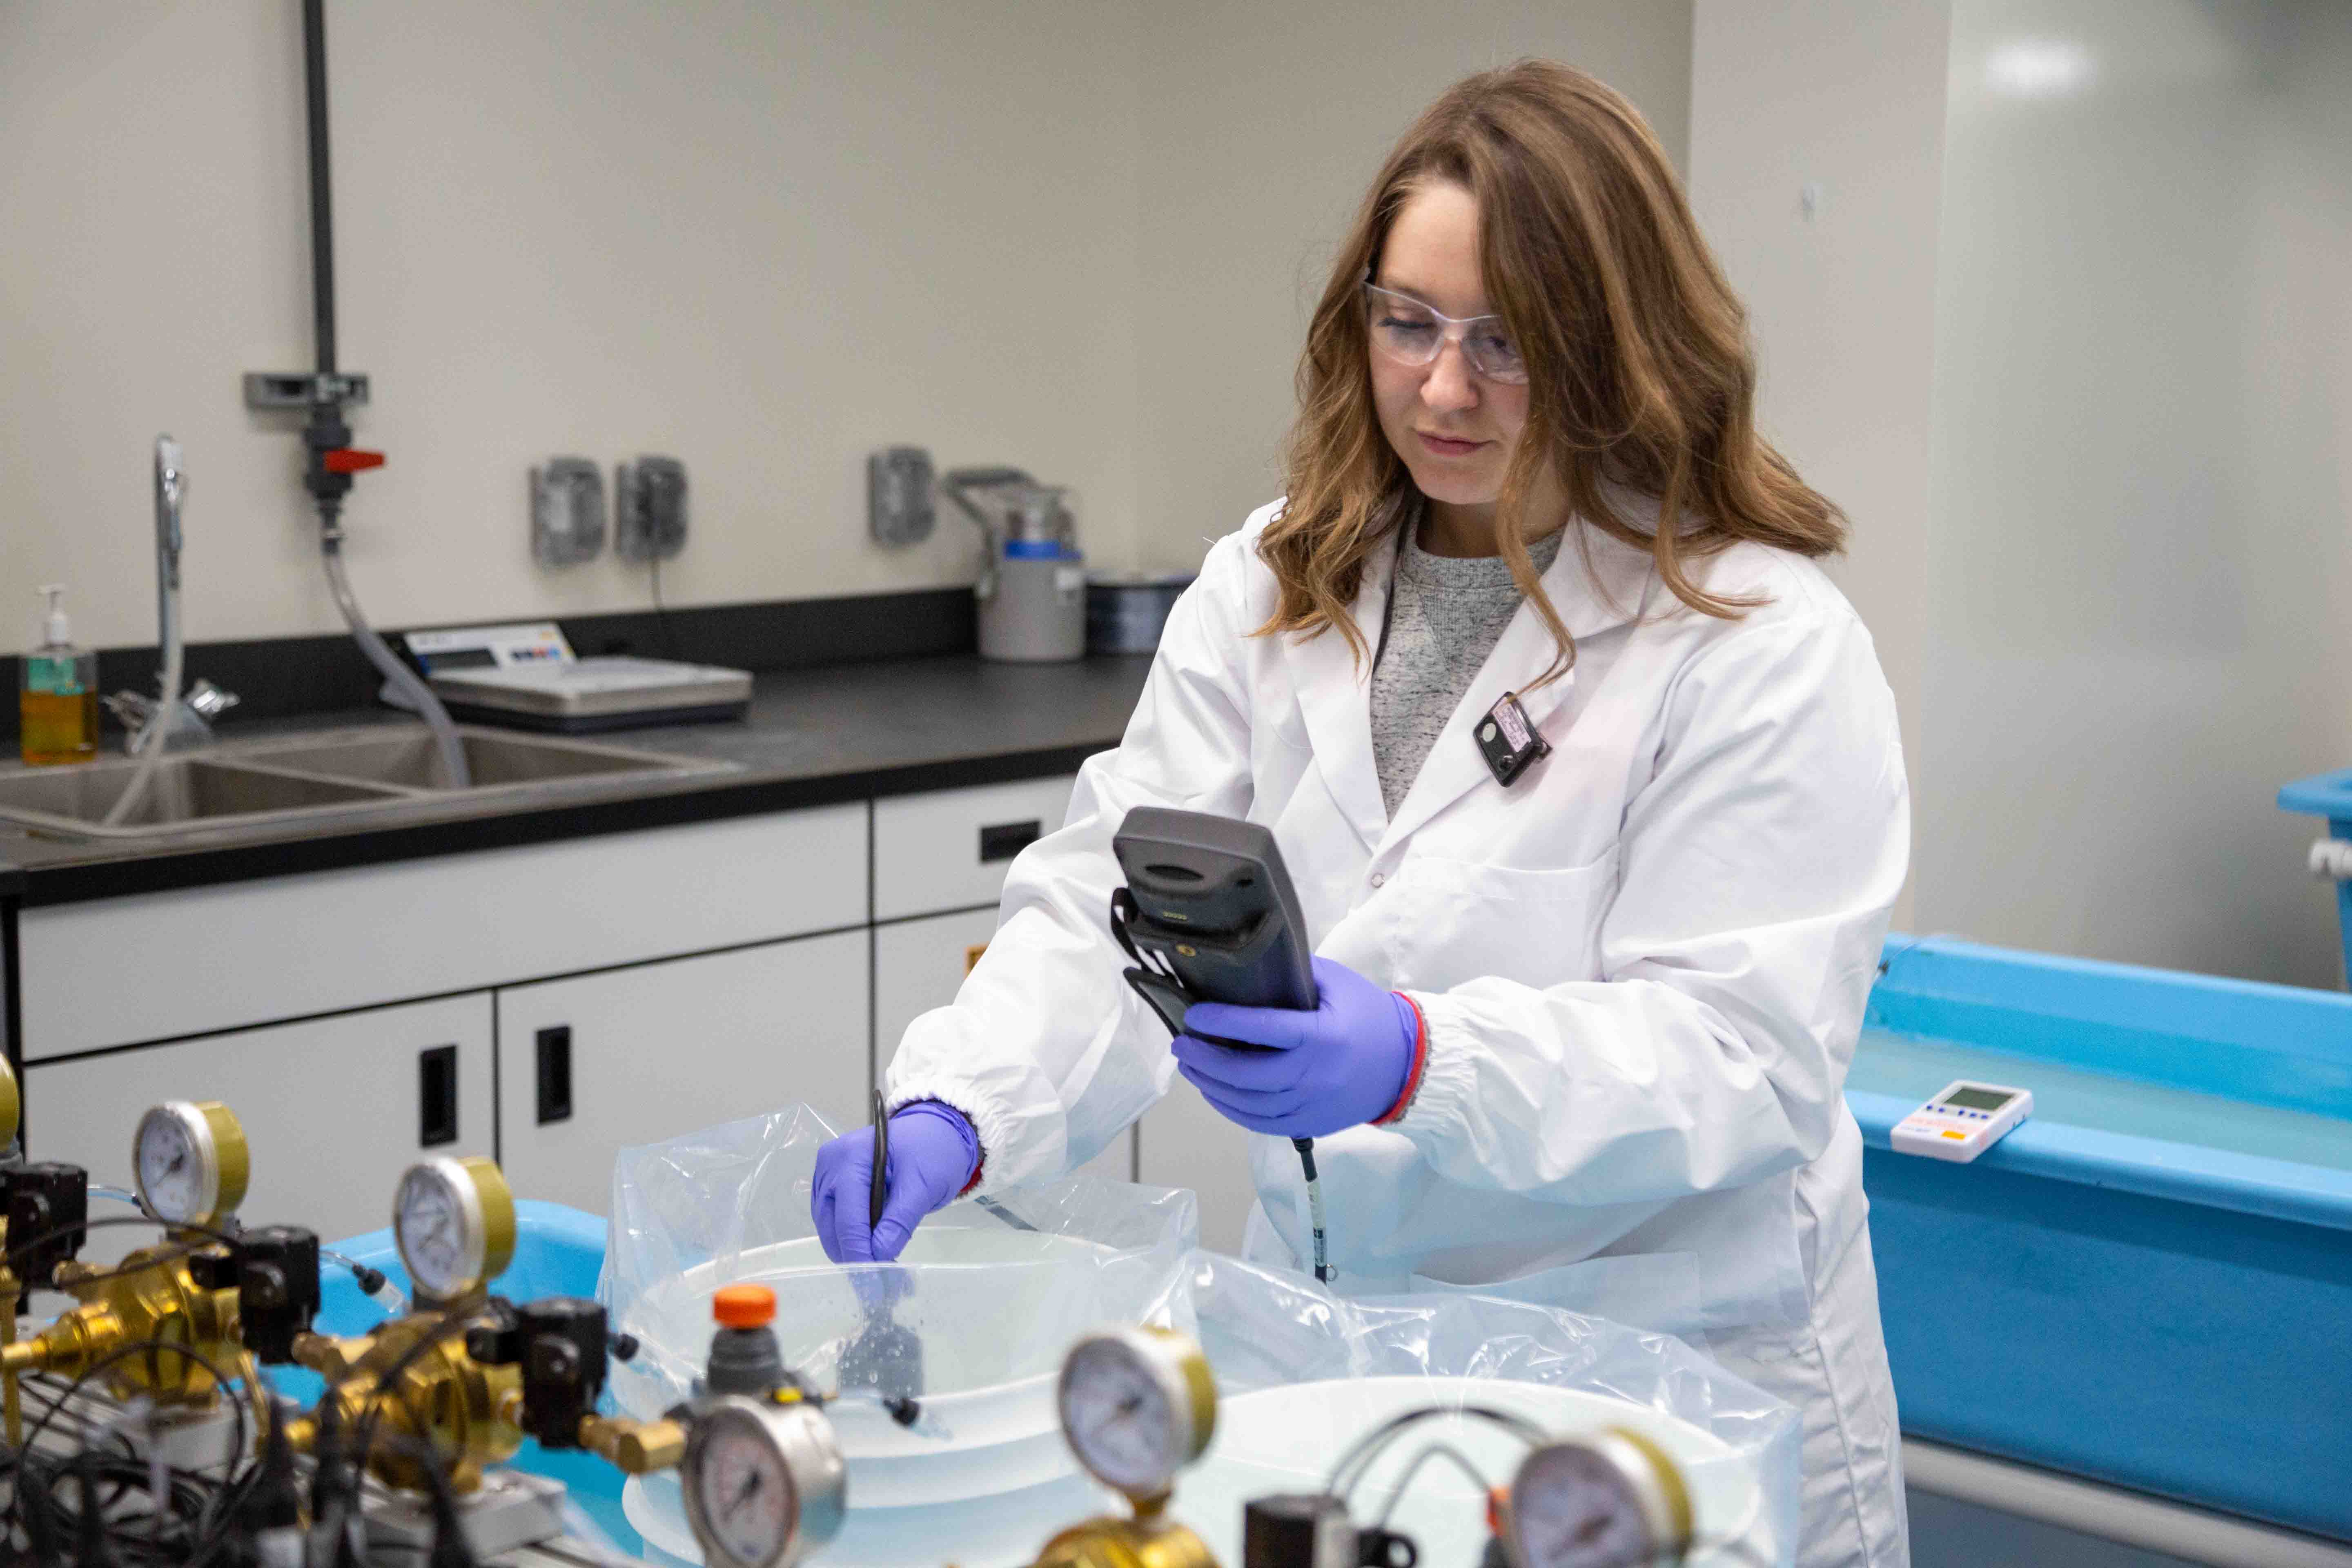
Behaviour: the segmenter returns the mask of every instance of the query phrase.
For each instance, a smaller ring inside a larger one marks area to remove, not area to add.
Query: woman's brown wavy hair
[[[1483,286],[1529,369],[1529,409],[1497,509],[1502,555],[1559,648],[1547,681],[1573,664],[1574,641],[1540,584],[1526,545],[1524,510],[1549,463],[1576,517],[1652,554],[1661,581],[1691,609],[1728,619],[1754,602],[1708,595],[1691,581],[1685,564],[1747,539],[1815,557],[1841,549],[1846,522],[1755,430],[1755,374],[1743,308],[1707,250],[1666,156],[1633,105],[1591,76],[1553,61],[1526,60],[1457,82],[1423,113],[1388,156],[1339,252],[1313,317],[1297,377],[1300,409],[1286,443],[1286,504],[1257,544],[1280,589],[1276,612],[1260,633],[1342,631],[1360,661],[1368,652],[1349,614],[1366,563],[1415,493],[1407,469],[1382,435],[1374,406],[1361,282],[1374,270],[1395,216],[1420,185],[1443,180],[1464,186],[1476,198]],[[1609,500],[1612,486],[1655,499],[1658,518],[1681,518],[1681,527],[1640,526]]]

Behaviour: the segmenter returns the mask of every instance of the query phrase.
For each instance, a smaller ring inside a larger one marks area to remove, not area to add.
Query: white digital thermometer
[[[1895,1125],[1890,1139],[1895,1151],[1956,1163],[1969,1163],[2008,1133],[2031,1113],[2032,1102],[2029,1089],[1958,1079]]]

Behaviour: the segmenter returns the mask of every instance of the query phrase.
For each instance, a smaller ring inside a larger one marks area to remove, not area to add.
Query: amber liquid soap
[[[100,730],[96,654],[72,646],[60,588],[50,585],[40,590],[47,602],[46,641],[23,658],[19,703],[20,754],[27,764],[48,765],[87,762],[96,757]]]

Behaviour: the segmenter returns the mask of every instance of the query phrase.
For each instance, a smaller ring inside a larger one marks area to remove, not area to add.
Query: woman
[[[1216,544],[1175,614],[1122,746],[1086,764],[1064,829],[1024,853],[1007,882],[999,932],[956,1001],[911,1025],[891,1066],[889,1205],[869,1230],[866,1134],[829,1146],[817,1167],[816,1221],[836,1258],[894,1258],[920,1216],[964,1192],[1051,1180],[1094,1155],[1183,1077],[1225,1116],[1255,1132],[1249,1258],[1297,1268],[1309,1253],[1293,1136],[1317,1137],[1332,1260],[1343,1289],[1476,1289],[1610,1313],[1687,1333],[1803,1415],[1803,1563],[1900,1564],[1907,1560],[1895,1424],[1860,1187],[1861,1139],[1840,1093],[1907,849],[1907,805],[1892,701],[1862,624],[1813,563],[1843,543],[1843,519],[1756,435],[1742,310],[1706,252],[1659,145],[1625,100],[1574,69],[1532,61],[1462,81],[1426,112],[1389,157],[1342,250],[1308,331],[1285,497]],[[1268,824],[1293,873],[1318,955],[1316,1012],[1196,1006],[1190,1029],[1277,1048],[1246,1053],[1167,1033],[1125,985],[1104,915],[1118,875],[1108,839],[1129,809],[1150,803]],[[1473,734],[1512,695],[1551,750],[1506,786]]]

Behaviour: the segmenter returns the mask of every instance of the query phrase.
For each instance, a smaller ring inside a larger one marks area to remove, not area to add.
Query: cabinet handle
[[[983,863],[1012,859],[1029,845],[1042,837],[1042,821],[1037,818],[1024,821],[981,826],[979,830],[980,860]]]
[[[535,1033],[537,1123],[541,1126],[570,1120],[572,1110],[572,1032],[568,1025],[541,1028]]]
[[[420,1147],[429,1148],[455,1142],[458,1138],[457,1080],[457,1047],[454,1043],[422,1049],[419,1056]]]

